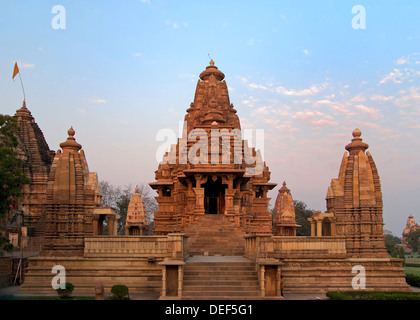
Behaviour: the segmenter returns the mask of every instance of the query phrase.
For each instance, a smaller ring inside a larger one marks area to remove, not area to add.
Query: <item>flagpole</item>
[[[17,62],[15,62],[14,70],[12,78],[14,80],[15,77],[18,73],[20,81],[23,93],[24,99],[24,106],[26,103],[26,97],[24,88],[23,83],[20,72],[19,68],[17,64]]]
[[[20,73],[20,69],[19,71],[18,75],[19,73],[19,78],[21,83],[22,89],[23,91],[24,101],[26,104],[26,99],[25,92],[23,84]]]

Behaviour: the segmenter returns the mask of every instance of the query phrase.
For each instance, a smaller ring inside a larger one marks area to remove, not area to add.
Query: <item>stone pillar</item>
[[[260,282],[261,296],[264,297],[265,297],[265,267],[264,265],[260,265]]]
[[[314,219],[313,218],[311,218],[307,220],[310,220],[311,226],[311,236],[314,237],[316,236],[316,223]]]
[[[93,215],[93,235],[95,236],[99,235],[99,215]]]
[[[331,219],[331,236],[336,236],[336,219]]]
[[[195,214],[198,215],[203,215],[205,214],[204,197],[204,188],[200,188],[194,188],[193,189],[195,193],[196,199]]]
[[[178,297],[180,298],[182,297],[183,283],[183,265],[178,265]]]
[[[166,297],[166,290],[167,292],[166,285],[166,265],[163,265],[162,270],[162,286],[161,297]]]
[[[316,236],[318,237],[322,237],[322,220],[316,220],[317,227],[317,231]]]
[[[115,220],[115,216],[108,215],[108,236],[114,236],[116,235],[115,231],[116,227]]]
[[[234,215],[235,213],[235,209],[233,205],[234,201],[234,195],[236,194],[236,190],[234,189],[226,189],[225,192],[225,209],[226,213],[230,215]]]

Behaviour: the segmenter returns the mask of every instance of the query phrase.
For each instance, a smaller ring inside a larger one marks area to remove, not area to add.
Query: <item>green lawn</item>
[[[53,300],[57,301],[76,300],[95,300],[94,297],[73,297],[69,299],[61,299],[58,297],[49,296],[43,297],[42,296],[38,297],[18,297],[18,298],[12,295],[7,295],[9,296],[0,296],[0,300]]]
[[[408,274],[416,274],[414,275],[420,276],[420,267],[405,267],[405,273]]]

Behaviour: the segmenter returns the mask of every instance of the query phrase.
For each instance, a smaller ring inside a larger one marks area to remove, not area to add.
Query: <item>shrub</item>
[[[410,286],[419,287],[420,287],[420,276],[418,276],[414,274],[406,274],[406,281]]]
[[[73,284],[67,282],[65,285],[65,289],[59,289],[61,288],[56,289],[58,296],[62,299],[70,298],[75,287]]]
[[[111,289],[111,293],[113,294],[112,299],[115,300],[124,300],[129,299],[128,296],[129,290],[128,292],[128,287],[124,285],[114,285]]]

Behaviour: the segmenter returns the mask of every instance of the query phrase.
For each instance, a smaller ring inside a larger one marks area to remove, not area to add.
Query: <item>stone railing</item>
[[[346,258],[346,242],[344,238],[338,237],[273,237],[273,246],[274,256],[277,258],[299,257],[300,258]]]
[[[87,237],[84,239],[85,243],[84,250],[84,257],[95,258],[136,258],[177,259],[183,260],[188,254],[187,236],[183,234],[170,234],[166,236],[109,236]]]
[[[266,259],[299,258],[342,258],[346,257],[346,242],[344,238],[338,237],[279,237],[271,236],[258,235],[246,237],[246,244],[245,255],[252,260]]]
[[[270,235],[254,235],[250,236],[245,237],[246,242],[245,247],[245,256],[253,260],[264,259],[268,259],[273,258],[273,237]]]

